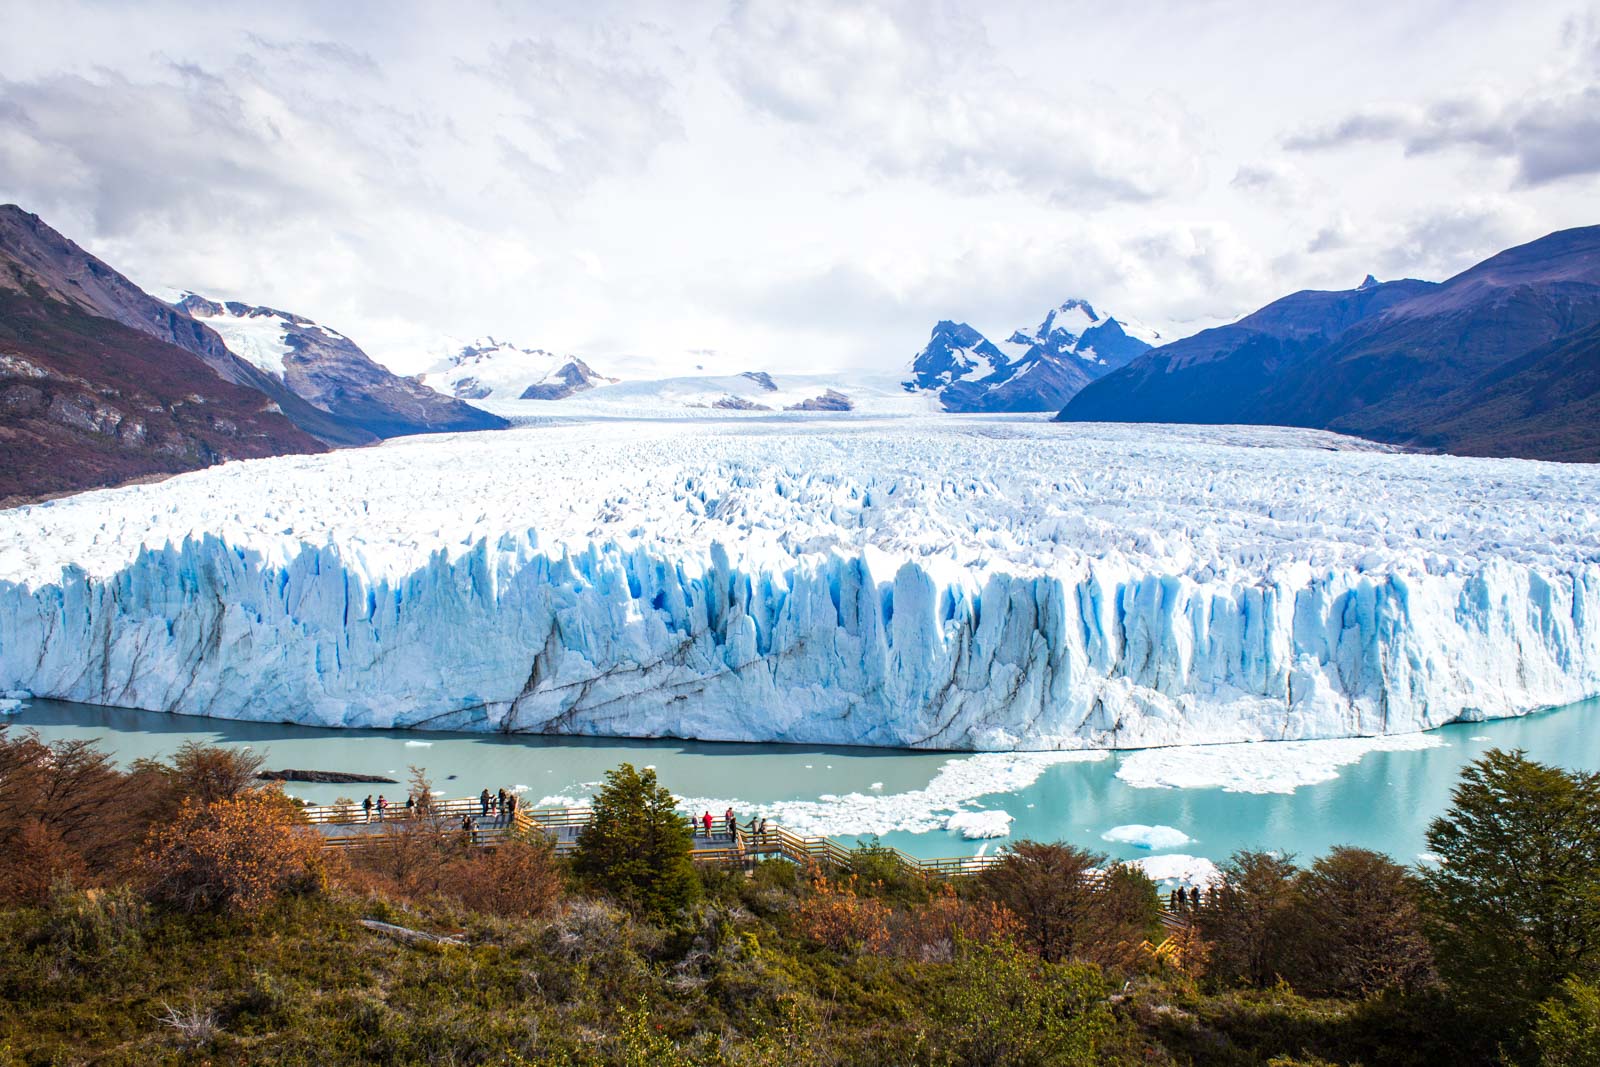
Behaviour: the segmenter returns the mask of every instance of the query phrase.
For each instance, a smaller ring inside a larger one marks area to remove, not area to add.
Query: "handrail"
[[[781,855],[797,863],[848,867],[859,853],[826,837],[801,835],[772,822],[756,832],[737,826],[730,838],[725,830],[717,834],[726,844],[699,836],[701,825],[692,815],[685,820],[695,832],[695,842],[706,841],[706,847],[695,847],[692,857],[700,863],[738,865],[761,856]],[[563,829],[588,825],[593,815],[591,808],[529,808],[517,807],[511,827],[494,823],[475,828],[474,843],[487,845],[508,835],[513,826],[521,832],[536,828],[556,831],[554,848],[557,855],[568,855],[577,848],[575,836],[560,833]],[[1000,854],[920,859],[888,845],[878,849],[913,874],[942,879],[974,875],[1002,861]],[[436,818],[441,833],[462,832],[456,824],[461,814],[482,815],[480,797],[430,800],[421,816],[394,812],[393,806],[385,820],[372,817],[371,825],[404,824],[418,818]],[[306,820],[319,826],[366,825],[365,812],[358,806],[322,805],[302,808]],[[377,833],[328,835],[325,844],[331,848],[354,848],[379,844],[386,835]],[[1160,902],[1164,914],[1169,910],[1165,900]]]

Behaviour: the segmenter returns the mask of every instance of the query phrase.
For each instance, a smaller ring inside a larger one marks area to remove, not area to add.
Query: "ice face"
[[[1584,466],[1396,454],[1327,434],[1283,429],[1054,425],[1030,419],[845,419],[812,422],[570,423],[487,434],[403,439],[371,449],[235,463],[163,481],[0,512],[0,688],[87,702],[272,721],[1003,750],[1100,748],[1408,733],[1455,720],[1511,715],[1600,693],[1600,472]]]

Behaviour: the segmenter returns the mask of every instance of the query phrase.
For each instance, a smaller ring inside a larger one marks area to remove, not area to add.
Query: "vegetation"
[[[1429,839],[1446,864],[1413,872],[1364,849],[1338,848],[1305,867],[1269,852],[1238,853],[1185,925],[1164,924],[1148,878],[1070,845],[1018,841],[980,877],[930,882],[869,841],[831,869],[767,860],[745,871],[692,865],[684,825],[653,773],[624,766],[608,776],[593,824],[570,862],[537,833],[478,848],[431,813],[394,820],[374,847],[331,853],[278,789],[255,783],[250,761],[200,747],[120,772],[93,746],[0,734],[0,1064],[98,1063],[708,1065],[1042,1065],[1585,1064],[1600,1062],[1600,994],[1588,941],[1594,934],[1594,781],[1496,751],[1471,766]],[[412,788],[432,792],[420,770]]]

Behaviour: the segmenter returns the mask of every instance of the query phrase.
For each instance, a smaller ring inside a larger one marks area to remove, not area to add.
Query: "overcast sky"
[[[174,286],[299,312],[349,333],[373,355],[409,371],[442,336],[493,336],[585,356],[601,371],[704,365],[708,370],[890,368],[908,361],[940,317],[1004,336],[1070,295],[1178,334],[1229,319],[1297,288],[1352,288],[1366,274],[1442,278],[1497,250],[1563,227],[1600,222],[1600,3],[1346,2],[1311,5],[1248,3],[542,3],[95,3],[0,1],[0,201],[18,202],[147,287]]]

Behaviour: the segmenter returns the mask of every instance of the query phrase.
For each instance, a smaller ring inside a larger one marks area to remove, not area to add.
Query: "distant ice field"
[[[0,512],[0,687],[92,703],[337,725],[397,725],[982,749],[1088,748],[1406,733],[1451,721],[1519,713],[1600,693],[1600,471],[1586,466],[1407,454],[1336,435],[1295,429],[1052,424],[1038,417],[806,417],[558,421],[503,432],[408,438],[367,449],[234,463],[170,479]]]

